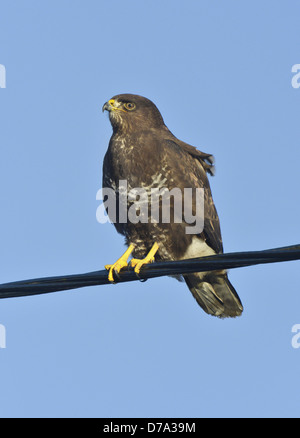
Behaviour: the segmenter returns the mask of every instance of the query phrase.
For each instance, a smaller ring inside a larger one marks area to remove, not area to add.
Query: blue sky
[[[96,222],[97,194],[102,178],[102,161],[112,132],[107,116],[101,113],[102,104],[115,94],[128,92],[145,95],[157,104],[170,130],[178,137],[216,156],[216,176],[210,179],[214,198],[220,216],[225,252],[259,250],[299,243],[299,188],[300,90],[292,87],[292,66],[300,63],[299,2],[263,1],[223,2],[196,0],[135,1],[69,0],[36,1],[3,0],[0,7],[0,63],[6,68],[6,89],[0,88],[0,187],[1,213],[0,282],[47,276],[89,272],[115,261],[124,249],[123,241],[111,225]],[[299,262],[292,262],[232,270],[229,275],[245,307],[243,317],[231,320],[220,320],[206,315],[198,306],[185,285],[169,278],[111,286],[89,288],[38,296],[0,301],[0,323],[6,327],[6,348],[0,349],[0,417],[173,417],[300,416],[300,349],[292,348],[292,327],[300,322]]]

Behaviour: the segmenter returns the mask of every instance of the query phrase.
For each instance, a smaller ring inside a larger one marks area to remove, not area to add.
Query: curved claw
[[[143,265],[148,264],[154,262],[155,258],[153,257],[151,258],[146,260],[146,258],[142,259],[132,259],[130,262],[130,264],[133,268],[134,266],[134,272],[137,274],[139,274],[141,269],[143,266]]]
[[[114,278],[113,274],[115,273],[118,274],[122,268],[129,266],[127,261],[130,255],[134,248],[134,245],[130,245],[124,254],[113,264],[111,264],[105,265],[105,269],[109,271],[108,276],[108,280],[113,283],[114,282]]]
[[[151,249],[144,259],[137,259],[133,258],[130,262],[131,266],[134,267],[134,272],[138,275],[143,265],[151,263],[155,261],[155,255],[158,250],[159,246],[156,242],[155,242]]]
[[[118,260],[113,264],[109,265],[105,265],[105,269],[109,271],[108,275],[108,279],[110,282],[114,282],[114,278],[113,274],[115,273],[118,274],[122,268],[123,268],[129,265],[128,264],[127,262]]]

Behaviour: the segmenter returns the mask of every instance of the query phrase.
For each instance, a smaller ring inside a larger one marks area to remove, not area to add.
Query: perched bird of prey
[[[120,181],[126,181],[126,189],[143,188],[150,197],[150,191],[179,188],[185,194],[185,188],[204,189],[204,217],[202,217],[203,227],[195,234],[188,233],[186,229],[190,222],[176,220],[175,201],[170,204],[171,213],[169,221],[133,221],[120,219],[121,211],[117,211],[114,224],[118,232],[125,236],[125,241],[128,247],[125,253],[112,265],[106,265],[110,282],[114,280],[114,275],[127,265],[130,254],[134,255],[130,262],[138,275],[142,266],[155,260],[160,261],[181,260],[223,253],[223,248],[219,220],[212,196],[207,174],[213,174],[213,157],[178,139],[169,131],[158,109],[153,102],[142,96],[131,94],[121,94],[113,97],[103,105],[103,110],[108,111],[113,133],[103,162],[103,188],[112,189],[116,195],[117,202],[121,198]],[[226,270],[182,275],[198,304],[209,314],[220,317],[234,317],[240,315],[243,309],[240,299],[228,278]],[[195,197],[189,195],[195,221],[200,214],[197,210]],[[128,212],[132,202],[129,198],[124,203]],[[159,209],[161,214],[162,205],[160,202]]]

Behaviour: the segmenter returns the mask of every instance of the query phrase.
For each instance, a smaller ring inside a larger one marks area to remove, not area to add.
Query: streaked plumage
[[[115,223],[117,231],[125,236],[126,245],[134,244],[133,257],[144,258],[155,241],[160,245],[155,260],[179,260],[222,253],[223,248],[219,220],[212,196],[207,174],[214,174],[213,157],[178,139],[168,130],[158,109],[150,100],[138,95],[124,94],[115,96],[103,108],[108,110],[113,132],[104,160],[103,169],[103,187],[117,188],[120,180],[127,180],[128,190],[138,187],[147,189],[166,187],[170,190],[176,187],[183,188],[204,188],[204,229],[202,233],[195,235],[185,233],[186,223],[174,223],[174,219],[169,223]],[[220,317],[232,317],[240,315],[243,309],[239,297],[227,277],[226,271],[189,274],[183,277],[199,305],[208,313]]]

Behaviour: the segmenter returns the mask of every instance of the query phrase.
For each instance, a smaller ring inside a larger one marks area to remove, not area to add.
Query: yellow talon
[[[109,271],[108,278],[109,282],[114,282],[113,272],[114,274],[114,272],[118,274],[122,268],[123,268],[129,265],[127,261],[135,246],[131,244],[126,251],[114,264],[106,265],[105,264],[105,269]]]
[[[139,274],[141,269],[143,265],[148,264],[154,262],[155,258],[156,257],[154,257],[159,248],[159,245],[155,242],[151,249],[144,259],[137,259],[133,258],[130,263],[133,268],[134,266],[134,272],[137,274]]]

